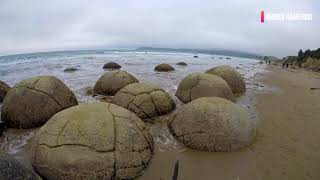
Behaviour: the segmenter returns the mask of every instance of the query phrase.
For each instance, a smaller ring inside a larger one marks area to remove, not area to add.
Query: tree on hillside
[[[308,50],[305,51],[303,55],[305,56],[303,57],[306,57],[311,56],[311,52],[309,48]]]
[[[298,53],[298,58],[297,59],[299,67],[300,66],[301,66],[303,58],[304,58],[304,54],[302,50],[300,49]]]

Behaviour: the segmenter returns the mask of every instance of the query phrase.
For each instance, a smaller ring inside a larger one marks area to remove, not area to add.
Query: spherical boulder
[[[27,180],[35,180],[40,179],[38,175],[32,170],[27,168],[14,158],[10,155],[4,153],[0,153],[0,174],[1,180],[16,180],[20,179]]]
[[[240,73],[235,69],[231,67],[226,65],[221,65],[223,66],[218,66],[208,70],[205,72],[211,74],[216,75],[224,79],[229,85],[234,93],[244,93],[246,90],[245,82],[244,79]]]
[[[134,76],[129,73],[128,73],[125,71],[111,71],[113,72],[108,72],[101,76],[94,86],[94,92],[98,94],[107,95],[115,95],[119,90],[128,85],[133,83],[137,83],[139,82]]]
[[[37,76],[24,80],[12,87],[5,97],[1,111],[1,117],[2,121],[5,121],[8,127],[21,128],[32,128],[40,126],[44,124],[50,118],[55,114],[60,111],[67,108],[78,104],[77,100],[75,96],[71,90],[60,80],[55,77],[51,76]]]
[[[247,112],[238,105],[228,100],[217,97],[203,97],[205,98],[200,98],[182,106],[177,112],[173,118],[168,124],[171,133],[181,142],[188,147],[199,150],[212,151],[234,151],[250,144],[254,139],[256,131],[255,124],[250,120]]]
[[[159,87],[148,84],[142,83],[135,83],[129,85],[122,89],[114,96],[113,101],[116,104],[126,108],[135,113],[142,119],[148,119],[169,113],[175,109],[175,103],[168,93]]]
[[[120,65],[114,62],[110,62],[106,63],[103,67],[103,69],[119,69],[122,67]]]
[[[179,62],[179,63],[176,64],[182,66],[187,66],[187,63],[183,62]]]
[[[178,99],[183,103],[187,103],[195,99],[202,97],[220,97],[225,98],[231,100],[233,100],[233,94],[231,89],[227,83],[221,78],[217,76],[209,74],[203,73],[192,73],[183,79],[178,87],[178,88],[175,94]]]
[[[32,153],[31,158],[32,164],[37,173],[46,179],[128,179],[132,179],[141,174],[144,169],[149,165],[153,152],[153,140],[151,135],[142,120],[133,113],[122,107],[113,104],[100,102],[93,103],[84,103],[67,109],[56,114],[37,132],[32,143]]]
[[[174,71],[175,70],[171,65],[163,63],[164,64],[160,64],[156,66],[154,70],[156,71],[163,72]]]
[[[3,102],[4,99],[7,93],[10,89],[10,86],[5,83],[6,82],[0,81],[0,103]]]

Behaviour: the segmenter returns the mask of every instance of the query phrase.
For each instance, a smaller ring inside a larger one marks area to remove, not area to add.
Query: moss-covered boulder
[[[142,119],[147,119],[166,114],[171,112],[175,108],[175,104],[173,100],[167,92],[160,88],[149,84],[141,83],[135,83],[129,85],[122,89],[114,96],[113,101],[116,104],[126,108],[135,113]]]
[[[223,66],[218,66],[210,69],[205,72],[207,73],[215,75],[216,75],[222,78],[228,83],[231,88],[233,93],[244,93],[246,90],[245,82],[244,79],[240,73],[235,69],[231,67],[226,65],[221,65]]]
[[[164,64],[160,64],[156,66],[154,70],[156,71],[163,72],[174,71],[175,70],[171,65],[163,63]]]
[[[255,136],[256,130],[254,123],[250,120],[247,112],[238,105],[226,99],[215,97],[203,97],[205,98],[200,98],[182,106],[177,112],[177,113],[168,124],[171,133],[181,142],[188,147],[199,150],[212,151],[233,151],[248,145],[252,142]]]
[[[27,168],[14,158],[10,155],[4,153],[0,153],[0,174],[1,180],[40,180],[41,178],[32,170]]]
[[[177,65],[183,66],[187,66],[187,63],[183,62],[178,62]]]
[[[113,72],[108,72],[106,73],[102,76],[99,79],[96,83],[94,87],[94,92],[98,94],[107,95],[115,95],[119,90],[128,85],[133,83],[137,83],[139,82],[134,76],[129,73],[125,71],[111,71]]]
[[[71,90],[60,80],[55,77],[51,76],[37,76],[22,81],[10,89],[5,98],[3,104],[1,111],[1,119],[6,122],[7,126],[17,128],[32,128],[37,127],[42,125],[50,118],[55,114],[60,111],[67,108],[78,104],[77,100],[75,96]]]
[[[85,103],[69,108],[54,115],[37,133],[32,143],[32,164],[35,170],[43,177],[47,179],[71,179],[75,180],[90,179],[131,179],[141,174],[145,168],[149,165],[153,152],[153,141],[152,137],[145,126],[144,122],[133,113],[122,107],[108,103],[96,102],[94,103]]]
[[[122,67],[117,63],[113,62],[110,62],[106,63],[103,67],[103,69],[119,69]]]
[[[225,98],[231,100],[233,100],[233,94],[231,89],[227,83],[221,78],[217,76],[205,73],[192,73],[183,79],[178,87],[178,88],[175,94],[178,99],[183,103],[187,103],[195,99],[202,97],[220,97]]]
[[[10,86],[4,82],[2,81],[0,81],[0,103],[2,103],[7,93],[10,89]]]

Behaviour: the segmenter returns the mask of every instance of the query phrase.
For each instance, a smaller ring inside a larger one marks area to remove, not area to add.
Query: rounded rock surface
[[[128,85],[133,83],[137,83],[139,82],[134,76],[129,73],[125,71],[111,71],[113,72],[108,72],[101,76],[96,83],[94,87],[94,92],[98,94],[107,95],[115,95],[119,90]]]
[[[32,128],[37,127],[42,125],[55,114],[60,111],[67,108],[78,104],[77,100],[75,96],[71,90],[60,80],[55,77],[51,76],[37,76],[24,80],[17,84],[9,90],[4,100],[3,105],[1,109],[1,117],[2,121],[5,121],[8,127],[21,128]]]
[[[246,90],[245,82],[244,79],[240,73],[235,69],[231,67],[226,65],[221,65],[223,66],[218,66],[208,70],[205,72],[211,74],[216,75],[224,79],[229,85],[234,93],[244,93]]]
[[[10,90],[10,86],[9,85],[2,81],[0,81],[0,103],[3,102],[4,99],[8,91]]]
[[[160,64],[156,66],[154,70],[156,71],[163,72],[174,71],[175,70],[171,65],[164,63],[162,64]]]
[[[179,63],[176,64],[182,66],[187,66],[187,63],[183,62],[179,62]]]
[[[231,89],[227,83],[221,78],[217,76],[205,73],[192,73],[183,79],[178,87],[178,88],[175,94],[178,99],[183,103],[187,103],[195,99],[203,97],[220,97],[225,98],[231,100],[233,100],[233,94]]]
[[[2,153],[0,153],[0,174],[1,180],[16,180],[20,179],[27,180],[36,180],[41,178],[35,173],[35,172],[30,169],[29,169],[24,166],[17,160],[10,155]]]
[[[212,151],[234,151],[250,144],[254,139],[256,132],[255,124],[250,120],[247,112],[238,105],[228,100],[217,97],[203,97],[205,98],[200,98],[182,106],[177,112],[171,121],[168,125],[171,133],[181,142],[188,147],[199,150]]]
[[[35,170],[43,177],[47,179],[71,179],[75,180],[88,179],[131,179],[141,174],[144,169],[149,165],[153,152],[153,139],[143,121],[130,111],[122,107],[108,103],[96,102],[94,103],[85,103],[69,108],[54,115],[37,133],[32,144],[32,164]]]
[[[142,119],[147,119],[162,115],[167,114],[173,111],[175,107],[175,103],[168,93],[159,87],[148,84],[142,83],[135,83],[129,85],[122,89],[114,96],[113,101],[116,104],[126,108],[135,113]]]
[[[117,63],[113,62],[110,62],[106,63],[103,67],[103,69],[119,69],[122,67]]]

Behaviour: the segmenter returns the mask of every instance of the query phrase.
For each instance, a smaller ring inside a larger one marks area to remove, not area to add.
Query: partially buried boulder
[[[254,139],[256,131],[255,124],[250,120],[247,112],[238,105],[225,99],[216,97],[203,97],[205,98],[200,98],[182,106],[177,112],[177,113],[168,124],[170,131],[178,140],[188,147],[199,150],[212,151],[234,151],[250,144]]]
[[[14,158],[10,155],[4,153],[0,153],[0,174],[1,180],[16,180],[20,179],[27,180],[35,180],[40,179],[38,175],[32,170],[27,168]]]
[[[114,62],[110,62],[106,63],[103,67],[103,69],[119,69],[122,67],[120,65]]]
[[[234,93],[244,93],[246,90],[245,82],[244,79],[240,73],[235,69],[231,67],[226,65],[221,65],[223,66],[218,66],[210,69],[205,72],[207,73],[215,75],[216,75],[224,79],[229,85]]]
[[[167,92],[160,88],[149,84],[141,83],[135,83],[127,86],[119,91],[114,97],[113,102],[118,105],[124,107],[137,114],[140,118],[145,119],[151,118],[169,113],[175,108],[175,104],[173,100]]]
[[[220,97],[225,98],[231,100],[233,100],[233,94],[231,89],[227,83],[221,78],[217,76],[209,74],[203,73],[193,73],[184,78],[179,85],[175,95],[181,102],[186,103],[187,103],[195,99],[202,97]]]
[[[0,81],[0,103],[3,102],[4,99],[7,93],[10,89],[10,86],[5,83],[6,82]]]
[[[63,71],[66,72],[71,72],[69,73],[77,71],[79,69],[75,68],[71,67],[72,68],[67,68]]]
[[[163,63],[164,64],[160,64],[156,66],[154,70],[156,71],[163,72],[174,71],[175,70],[171,65]]]
[[[132,179],[141,174],[145,168],[149,165],[153,152],[153,139],[143,121],[130,111],[122,107],[112,104],[95,102],[97,103],[85,103],[69,108],[54,115],[36,134],[32,143],[32,156],[31,160],[34,168],[40,175],[46,179],[71,179],[75,180],[90,179]]]
[[[71,90],[60,80],[55,77],[51,76],[38,76],[24,80],[12,87],[5,97],[1,111],[1,117],[2,121],[5,121],[8,127],[21,128],[32,128],[40,126],[44,124],[51,117],[56,113],[62,110],[67,108],[78,104],[77,100],[75,96]]]
[[[119,90],[128,85],[133,83],[137,83],[139,82],[134,76],[130,74],[125,71],[111,71],[113,72],[108,72],[106,73],[102,76],[99,79],[96,83],[94,87],[94,92],[98,94],[107,95],[115,95]]]
[[[176,64],[182,66],[187,66],[187,63],[183,62],[179,62],[179,63]]]

